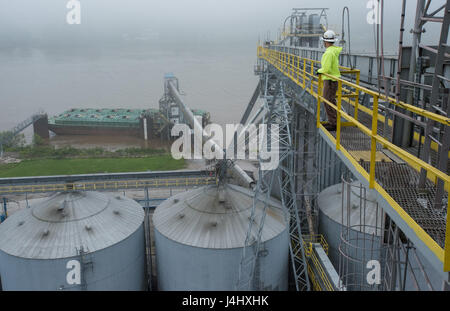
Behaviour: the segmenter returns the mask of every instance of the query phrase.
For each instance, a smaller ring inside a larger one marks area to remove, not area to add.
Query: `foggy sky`
[[[67,0],[0,0],[0,48],[71,46],[114,44],[132,44],[138,42],[165,42],[176,45],[191,44],[228,44],[238,42],[245,42],[249,45],[256,45],[258,38],[265,39],[269,32],[274,40],[284,20],[290,14],[292,7],[329,7],[329,23],[339,34],[341,31],[341,20],[342,8],[347,5],[350,9],[352,32],[352,44],[357,51],[371,51],[374,45],[373,26],[366,23],[366,17],[369,11],[366,7],[367,0],[317,0],[313,1],[283,0],[81,0],[81,25],[70,25],[66,24]],[[387,49],[395,52],[399,34],[401,0],[388,0],[386,4],[385,26],[386,32],[385,41]],[[406,44],[410,36],[409,31],[415,11],[416,1],[408,0],[408,17],[406,30]],[[437,7],[442,1],[435,1],[433,7]]]

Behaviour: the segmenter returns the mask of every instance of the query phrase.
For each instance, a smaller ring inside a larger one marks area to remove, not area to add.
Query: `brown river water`
[[[206,45],[202,47],[176,48],[171,47],[165,48],[150,45],[124,47],[111,49],[103,48],[82,49],[78,50],[28,48],[0,50],[0,131],[7,130],[41,109],[52,116],[71,108],[158,108],[158,101],[163,94],[164,74],[170,72],[179,78],[182,91],[186,94],[185,101],[193,108],[203,109],[210,112],[212,122],[224,125],[228,123],[238,123],[259,79],[253,73],[253,67],[256,61],[256,44],[250,41],[248,45],[237,44],[224,46]],[[81,148],[89,148],[98,146],[113,150],[131,147],[159,147],[163,145],[159,140],[147,142],[141,139],[131,137],[53,136],[50,141],[51,145],[60,146],[70,145]],[[28,141],[32,135],[32,131],[29,127],[25,132]]]

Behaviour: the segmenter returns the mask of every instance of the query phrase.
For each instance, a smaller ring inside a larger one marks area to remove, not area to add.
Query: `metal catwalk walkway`
[[[65,191],[111,191],[128,190],[195,187],[199,186],[216,184],[216,177],[211,171],[168,171],[166,172],[122,173],[104,174],[76,175],[40,177],[6,178],[0,179],[0,195],[12,195],[38,193],[51,193]]]
[[[425,246],[435,257],[433,262],[438,264],[445,271],[450,271],[450,240],[446,238],[450,233],[447,227],[448,219],[447,211],[450,206],[448,198],[448,190],[450,186],[450,178],[448,172],[442,172],[431,164],[426,163],[411,153],[414,150],[404,150],[393,144],[384,136],[384,116],[379,112],[381,104],[401,107],[412,113],[437,122],[446,126],[450,125],[449,118],[400,102],[359,85],[360,77],[359,70],[341,67],[342,78],[338,80],[337,105],[333,105],[323,98],[323,85],[322,76],[315,76],[315,70],[321,65],[317,61],[265,47],[258,47],[258,58],[265,61],[265,65],[272,66],[283,75],[302,88],[307,88],[308,93],[317,100],[316,111],[316,123],[320,134],[335,151],[351,171],[377,193],[377,197],[389,207],[390,211],[386,211],[408,237]],[[338,122],[337,131],[330,133],[324,127],[321,119],[324,101],[337,110]],[[444,182],[445,193],[441,204],[435,203],[436,184],[439,178]],[[424,189],[418,189],[420,169],[426,170],[428,179]],[[370,96],[373,101],[372,107],[361,106],[359,100],[361,95]],[[391,122],[386,128],[391,131]]]

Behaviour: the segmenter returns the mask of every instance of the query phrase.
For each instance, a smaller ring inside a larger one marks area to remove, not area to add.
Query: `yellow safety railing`
[[[327,255],[328,255],[329,246],[323,235],[317,234],[315,235],[303,235],[303,240],[305,245],[308,245],[308,247],[312,247],[312,244],[316,243],[321,245]]]
[[[61,184],[46,184],[7,186],[0,186],[0,194],[10,194],[33,193],[51,192],[72,191],[106,190],[129,189],[154,188],[175,187],[210,185],[216,183],[216,177],[189,177],[187,178],[153,179],[145,180],[104,181],[94,182],[80,182]]]
[[[319,61],[303,58],[299,56],[263,47],[258,47],[258,57],[264,59],[317,99],[317,125],[336,146],[336,150],[340,151],[369,183],[370,188],[375,189],[390,205],[444,265],[444,271],[450,271],[450,213],[447,213],[447,221],[445,251],[438,245],[386,191],[375,180],[376,150],[377,143],[382,145],[385,149],[389,150],[405,161],[416,170],[426,170],[428,177],[436,183],[438,178],[444,182],[446,191],[450,190],[450,176],[436,168],[397,146],[378,134],[378,122],[380,118],[378,113],[380,100],[402,108],[413,113],[435,121],[448,126],[450,125],[450,118],[433,113],[428,111],[396,100],[359,85],[360,71],[340,66],[342,77],[338,78],[325,74],[318,76],[314,75],[315,68],[319,68]],[[368,173],[341,144],[341,129],[345,126],[351,126],[356,127],[371,139],[370,160],[370,169]],[[337,122],[336,139],[325,129],[320,119],[321,102],[328,104],[337,112]],[[337,105],[333,104],[323,97],[323,75],[338,81],[338,88]],[[358,121],[358,111],[363,111],[372,117],[371,129]],[[373,108],[359,106],[359,97],[363,93],[373,98]],[[352,116],[341,109],[344,101],[354,106],[354,115]],[[355,82],[346,80],[346,75],[352,75]],[[447,211],[450,211],[450,202],[448,202]]]
[[[308,265],[308,274],[311,282],[313,286],[313,290],[316,291],[323,291],[322,288],[322,287],[317,279],[317,278],[313,270],[311,265]]]
[[[315,291],[333,291],[335,290],[328,276],[325,272],[313,249],[313,244],[320,244],[328,256],[328,244],[325,239],[323,235],[307,235],[303,237],[304,247],[305,251],[305,255],[308,260],[308,275],[309,275]]]

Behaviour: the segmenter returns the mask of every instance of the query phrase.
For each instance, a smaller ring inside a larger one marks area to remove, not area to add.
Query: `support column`
[[[43,115],[42,117],[37,120],[33,123],[34,134],[44,139],[49,139],[48,119],[48,117],[47,115]]]

